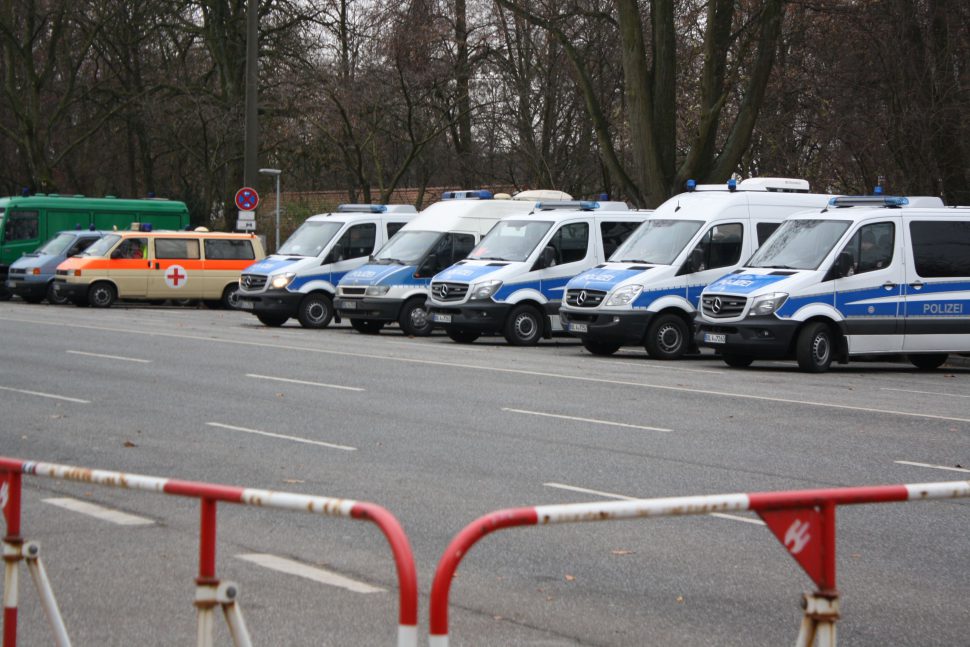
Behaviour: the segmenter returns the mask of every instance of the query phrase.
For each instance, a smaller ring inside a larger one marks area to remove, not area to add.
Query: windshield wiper
[[[482,256],[480,257],[476,257],[472,260],[483,260],[504,261],[509,261],[511,260],[503,257],[487,256]]]
[[[765,265],[761,266],[755,266],[767,269],[800,269],[791,266],[785,265]]]
[[[628,263],[635,263],[648,264],[652,264],[652,261],[641,259],[624,259],[619,261],[615,261],[613,262]]]
[[[407,265],[409,264],[399,259],[386,257],[384,258],[380,258],[375,261],[378,264],[392,264]]]

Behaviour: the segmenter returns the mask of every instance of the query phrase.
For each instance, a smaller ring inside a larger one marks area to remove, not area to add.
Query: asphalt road
[[[821,375],[799,374],[792,363],[768,362],[733,371],[711,356],[674,363],[651,361],[637,348],[597,359],[566,337],[529,349],[510,348],[499,337],[460,347],[441,335],[414,340],[393,329],[368,337],[341,325],[326,331],[264,327],[244,312],[118,306],[107,311],[13,303],[0,303],[0,455],[159,476],[371,501],[387,508],[402,522],[414,549],[420,586],[420,644],[427,644],[428,595],[437,561],[453,536],[480,515],[506,507],[651,497],[970,479],[970,368],[952,366],[926,374],[903,364],[850,364]],[[812,583],[755,515],[730,515],[620,521],[508,529],[484,538],[464,559],[451,588],[451,645],[792,645],[799,630],[801,595]],[[191,645],[196,637],[193,579],[198,565],[199,503],[165,496],[25,476],[23,536],[41,541],[47,570],[75,645]],[[394,567],[384,537],[367,522],[220,504],[217,575],[241,584],[241,605],[256,645],[389,645],[397,639],[397,599]],[[843,614],[838,635],[845,645],[967,645],[970,620],[970,500],[846,507],[838,510],[838,580]],[[49,644],[49,631],[26,571],[22,571],[20,637],[23,645]],[[136,516],[142,522],[126,526],[79,509],[79,503]],[[218,644],[231,644],[222,619],[218,619]]]

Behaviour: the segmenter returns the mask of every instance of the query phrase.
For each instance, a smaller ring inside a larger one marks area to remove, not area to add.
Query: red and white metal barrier
[[[70,645],[69,639],[40,559],[37,542],[25,542],[21,535],[21,493],[22,475],[33,475],[127,489],[147,491],[200,499],[201,511],[198,577],[196,581],[195,605],[197,609],[198,645],[204,647],[212,646],[215,607],[222,607],[235,645],[249,646],[251,642],[237,600],[239,587],[229,582],[220,583],[215,574],[216,537],[216,505],[220,502],[304,512],[369,521],[377,525],[388,541],[395,561],[399,587],[398,647],[417,647],[417,579],[413,556],[407,537],[397,519],[385,509],[375,504],[351,500],[194,482],[0,457],[0,503],[6,522],[6,534],[3,538],[3,555],[5,560],[3,635],[3,647],[16,647],[18,590],[17,567],[21,559],[26,561],[55,634],[56,645]]]
[[[819,588],[803,600],[804,615],[796,647],[807,647],[817,640],[820,647],[834,647],[836,643],[835,624],[839,616],[835,553],[835,508],[840,505],[970,497],[970,481],[919,484],[665,498],[541,506],[500,510],[483,516],[468,525],[454,537],[439,562],[432,585],[430,604],[430,647],[448,647],[449,590],[458,564],[476,542],[490,533],[509,527],[652,517],[694,515],[735,511],[755,511],[764,520],[769,528]]]

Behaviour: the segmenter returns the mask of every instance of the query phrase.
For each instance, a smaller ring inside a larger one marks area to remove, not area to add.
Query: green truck
[[[155,229],[176,230],[185,228],[189,223],[189,211],[183,202],[155,198],[135,199],[121,199],[113,197],[94,198],[77,195],[35,194],[37,195],[0,198],[0,300],[10,299],[11,295],[5,286],[10,264],[25,254],[34,251],[59,231],[79,229],[95,229],[99,230],[126,229],[133,223],[148,223]]]

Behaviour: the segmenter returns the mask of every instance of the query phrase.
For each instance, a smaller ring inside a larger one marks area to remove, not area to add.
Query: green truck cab
[[[153,229],[179,230],[189,225],[189,210],[183,202],[156,198],[134,199],[120,199],[112,197],[94,198],[77,195],[36,194],[31,196],[19,196],[0,198],[0,300],[10,299],[11,295],[5,286],[10,264],[25,254],[34,251],[59,231],[92,228],[99,230],[126,229],[133,223],[150,223]]]

